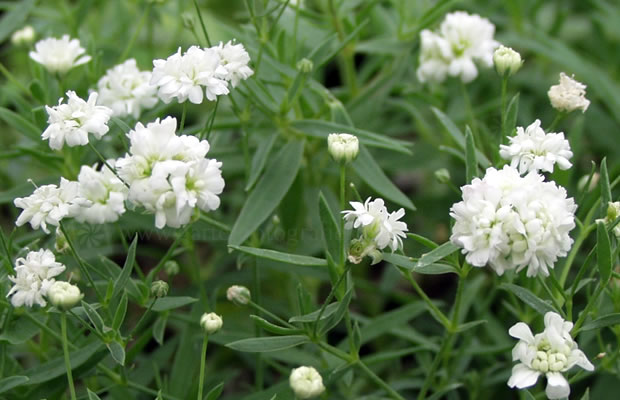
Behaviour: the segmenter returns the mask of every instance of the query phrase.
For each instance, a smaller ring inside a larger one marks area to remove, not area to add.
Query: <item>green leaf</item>
[[[531,292],[530,290],[523,287],[512,284],[506,283],[500,284],[500,289],[506,290],[511,292],[514,294],[524,302],[539,313],[544,316],[548,312],[559,312],[549,303],[541,299]]]
[[[471,129],[467,125],[465,134],[466,148],[466,182],[468,183],[472,181],[478,174],[478,170],[476,158],[476,149],[473,136]]]
[[[9,12],[5,14],[0,21],[0,42],[4,42],[13,32],[20,28],[22,28],[30,12],[36,3],[36,0],[23,0],[20,2],[15,2],[14,5]]]
[[[328,135],[335,132],[344,132],[352,134],[358,137],[359,141],[364,144],[373,147],[382,148],[410,155],[411,153],[410,147],[412,143],[394,139],[381,134],[356,128],[349,125],[333,122],[318,120],[298,120],[291,123],[291,127],[309,136],[327,139]]]
[[[590,398],[589,392],[589,388],[586,388],[586,390],[580,400],[589,400]]]
[[[106,344],[107,347],[112,357],[118,364],[123,365],[124,365],[125,359],[125,350],[122,344],[117,341],[113,341],[111,342]]]
[[[117,297],[125,287],[127,283],[130,278],[135,262],[136,249],[138,240],[138,235],[136,234],[130,246],[129,245],[127,256],[123,268],[121,272],[117,278],[114,284],[113,298]]]
[[[466,144],[465,137],[460,130],[448,116],[438,109],[432,106],[431,109],[437,118],[456,143],[457,143],[462,150],[466,150]],[[476,151],[476,157],[478,162],[482,168],[487,168],[491,165],[489,161],[483,153],[477,150]]]
[[[64,361],[64,357],[61,354],[60,356],[42,364],[33,367],[25,371],[24,374],[29,377],[28,385],[34,385],[49,381],[66,374],[66,369]],[[82,348],[70,353],[70,361],[72,369],[75,370],[85,363],[96,353],[100,350],[102,350],[102,344],[98,339]]]
[[[94,392],[87,388],[88,399],[91,400],[101,400],[101,398]]]
[[[504,138],[508,136],[512,136],[514,131],[515,131],[517,120],[519,104],[519,93],[515,94],[508,104],[505,118],[504,129],[502,133],[500,140],[504,140]]]
[[[4,378],[0,380],[0,393],[6,392],[14,388],[22,385],[28,382],[29,380],[28,376],[24,376],[18,375],[20,376],[12,376]]]
[[[339,260],[342,250],[340,246],[340,231],[339,226],[322,192],[319,192],[319,214],[322,227],[322,235],[325,252],[331,256],[332,260]]]
[[[23,134],[30,139],[38,143],[42,142],[41,141],[41,136],[42,132],[38,127],[31,122],[26,119],[22,116],[10,110],[0,106],[0,119],[4,120],[7,124],[11,126],[19,132]]]
[[[289,336],[269,337],[252,338],[244,339],[226,344],[225,346],[237,351],[262,353],[282,350],[300,345],[309,342],[309,340],[306,336],[298,335],[293,335]]]
[[[102,318],[93,306],[83,301],[81,301],[84,310],[88,318],[91,322],[95,328],[98,333],[103,334],[105,325]]]
[[[374,190],[386,198],[402,206],[414,211],[416,208],[409,198],[398,189],[394,183],[388,178],[369,152],[364,146],[360,144],[359,154],[357,158],[352,164],[353,168],[359,177],[365,182]]]
[[[462,332],[473,328],[477,326],[483,324],[485,324],[489,321],[485,320],[475,320],[477,321],[473,321],[465,323],[460,325],[456,328],[455,332]]]
[[[297,322],[304,322],[304,323],[317,321],[316,320],[320,312],[320,308],[308,314],[297,316],[291,317],[289,320],[290,323]],[[320,321],[324,320],[329,317],[337,311],[339,306],[339,302],[334,302],[325,307],[325,309],[322,315]]]
[[[18,318],[15,317],[9,321],[4,323],[2,332],[0,335],[0,342],[5,341],[12,345],[16,345],[24,343],[40,332],[39,326],[29,319],[24,317]],[[42,323],[45,323],[45,318],[36,314],[32,316]]]
[[[249,191],[254,185],[260,176],[266,164],[269,155],[279,135],[274,131],[267,140],[262,140],[259,145],[252,159],[252,161],[249,178],[244,190]]]
[[[31,93],[33,97],[41,103],[45,104],[46,100],[45,99],[45,92],[41,85],[39,81],[35,79],[30,83],[29,88]]]
[[[194,303],[199,300],[196,298],[185,296],[168,296],[166,297],[156,299],[151,309],[154,311],[159,312],[170,310],[178,308]]]
[[[608,171],[606,163],[606,158],[603,158],[600,165],[600,187],[601,205],[600,203],[601,211],[601,216],[605,217],[607,213],[608,203],[612,200],[611,190]]]
[[[420,258],[417,263],[417,268],[423,268],[434,263],[441,260],[455,252],[460,249],[451,242],[446,242],[427,253],[423,254]]]
[[[163,314],[158,317],[153,326],[152,335],[156,342],[161,346],[164,342],[164,335],[167,322],[167,314]]]
[[[264,259],[298,265],[316,267],[323,267],[327,265],[327,260],[308,256],[285,253],[273,250],[242,246],[238,246],[230,245],[229,248]]]
[[[206,400],[217,400],[220,396],[223,390],[224,386],[224,382],[221,382],[210,390],[207,394],[206,396]]]
[[[248,197],[233,227],[229,237],[228,245],[240,245],[267,219],[281,202],[297,175],[302,159],[304,147],[304,141],[292,140],[281,149],[254,188]]]
[[[363,28],[368,24],[369,20],[367,19],[357,25],[355,29],[340,42],[336,48],[331,49],[331,51],[324,55],[320,54],[322,57],[317,57],[313,55],[312,59],[314,63],[314,68],[317,69],[323,66],[344,49],[345,46],[354,39]],[[336,42],[331,39],[330,44]]]
[[[114,315],[112,326],[112,330],[118,330],[121,326],[125,318],[126,313],[128,304],[128,298],[127,293],[123,293],[123,294],[119,302]]]
[[[613,314],[609,314],[598,318],[592,321],[585,324],[581,327],[580,332],[583,331],[597,330],[605,327],[612,326],[620,325],[620,313],[615,313]]]
[[[338,302],[338,306],[336,310],[333,315],[329,318],[321,328],[321,333],[324,334],[328,332],[336,326],[337,326],[344,316],[348,311],[349,304],[353,293],[353,289],[349,288],[345,294],[342,300]]]
[[[599,269],[599,273],[601,278],[601,285],[605,286],[611,278],[611,274],[613,266],[610,241],[605,224],[603,221],[597,223],[597,261]]]
[[[447,264],[439,263],[427,264],[420,266],[412,258],[397,254],[391,253],[384,253],[383,258],[384,260],[393,264],[393,265],[398,266],[417,273],[431,275],[436,275],[448,273],[453,273],[458,274],[458,270],[453,266]]]
[[[305,332],[301,329],[294,329],[282,327],[274,324],[256,315],[250,315],[250,318],[255,321],[258,326],[267,331],[279,335],[293,335],[302,334]]]

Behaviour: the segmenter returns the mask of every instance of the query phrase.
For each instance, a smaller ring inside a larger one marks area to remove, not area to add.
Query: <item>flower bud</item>
[[[159,280],[152,282],[151,287],[151,295],[157,298],[164,297],[168,294],[169,288],[169,286],[165,281]]]
[[[359,152],[359,142],[356,136],[344,133],[333,133],[328,135],[328,151],[335,161],[342,163],[348,163],[354,160],[357,156]]]
[[[589,192],[596,188],[598,184],[600,178],[600,174],[596,171],[592,176],[591,180],[589,175],[585,175],[583,176],[578,180],[577,187],[579,191],[585,191]],[[586,189],[586,185],[588,181],[589,180],[591,181],[590,182],[588,187]]]
[[[494,64],[497,72],[500,76],[511,76],[517,72],[522,66],[523,62],[519,53],[508,47],[502,46],[495,50],[493,57]]]
[[[175,261],[173,260],[169,260],[165,262],[163,267],[165,271],[168,276],[173,276],[178,274],[180,270],[179,264]]]
[[[193,14],[188,12],[181,13],[181,17],[183,24],[187,29],[192,30],[194,29],[195,22]]]
[[[211,334],[215,333],[220,330],[223,324],[222,318],[218,315],[212,312],[213,313],[204,313],[200,320],[200,324],[203,329],[207,334]]]
[[[302,367],[296,368],[292,370],[289,380],[290,385],[296,396],[300,399],[307,399],[318,396],[324,392],[325,388],[321,376],[315,368],[303,366]]]
[[[609,223],[613,223],[620,215],[620,202],[609,202],[608,205],[606,218]]]
[[[227,289],[227,299],[235,304],[240,306],[248,304],[251,299],[251,294],[248,288],[244,286],[234,285]]]
[[[77,286],[64,281],[55,281],[48,290],[47,296],[51,304],[59,309],[64,310],[70,309],[78,303],[82,299],[83,295]]]
[[[309,73],[313,71],[314,65],[312,61],[306,58],[303,58],[297,62],[296,66],[297,70],[303,73]]]
[[[437,170],[434,173],[436,179],[439,183],[446,184],[450,183],[451,179],[451,176],[449,171],[445,168],[441,168]]]
[[[69,250],[69,245],[66,237],[60,228],[58,227],[56,230],[55,246],[55,250],[59,253],[64,253],[68,248]]]
[[[11,37],[11,41],[15,46],[24,45],[28,45],[34,41],[36,34],[32,26],[28,25],[21,29],[14,32]]]

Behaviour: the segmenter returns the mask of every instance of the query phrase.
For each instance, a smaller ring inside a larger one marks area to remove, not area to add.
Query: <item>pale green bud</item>
[[[435,177],[439,183],[446,184],[450,182],[451,180],[451,176],[449,171],[445,168],[440,168],[434,172]]]
[[[251,299],[251,293],[247,287],[237,285],[233,285],[227,289],[227,299],[237,305],[242,306],[248,304]]]
[[[359,152],[359,142],[356,136],[345,133],[333,133],[328,135],[328,151],[334,160],[341,163],[349,163],[355,159]]]
[[[200,324],[203,329],[207,334],[211,334],[215,333],[220,330],[223,324],[222,318],[218,315],[212,312],[213,313],[204,313],[200,320]]]
[[[64,281],[57,281],[52,284],[47,293],[47,296],[51,304],[61,310],[68,310],[75,306],[82,299],[83,295],[77,286]]]
[[[178,274],[180,270],[179,264],[175,261],[173,260],[169,260],[164,263],[164,267],[163,267],[168,276],[173,276]]]
[[[157,298],[164,297],[168,294],[169,288],[169,286],[165,281],[159,280],[152,282],[151,287],[151,295]]]
[[[519,53],[508,47],[502,46],[495,50],[493,57],[494,64],[497,72],[500,76],[510,76],[516,73],[522,66],[523,62]]]
[[[297,62],[296,66],[297,70],[303,73],[309,73],[313,71],[314,65],[312,61],[306,58],[303,58]]]

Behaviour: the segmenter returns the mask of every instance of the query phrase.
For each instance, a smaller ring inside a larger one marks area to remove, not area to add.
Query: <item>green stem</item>
[[[200,24],[208,46],[211,47],[211,43],[206,27],[199,8],[198,4],[196,0],[194,0],[194,4],[197,14],[198,15]]]
[[[451,329],[452,323],[445,315],[432,301],[426,294],[422,289],[417,282],[413,277],[411,271],[407,271],[405,274],[406,277],[420,297],[422,298],[430,309],[432,313],[439,319],[443,326],[447,329]]]
[[[348,264],[336,283],[333,287],[328,296],[324,302],[314,323],[313,333],[313,337],[317,337],[317,331],[319,322],[326,308],[329,303],[333,298],[340,285],[344,280],[349,271],[353,264]]]
[[[354,51],[352,46],[347,44],[339,56],[341,60],[342,67],[343,80],[346,84],[349,90],[350,98],[354,98],[357,93],[357,79],[353,56],[354,56]],[[329,11],[331,15],[333,25],[338,35],[339,40],[342,42],[346,37],[341,20],[338,16],[333,0],[329,0],[328,3]]]
[[[217,112],[220,99],[218,96],[212,113],[211,114],[207,125],[205,125],[206,129],[206,139],[209,140],[211,136],[212,129],[214,124],[215,117]],[[201,131],[200,139],[202,140],[205,132],[205,130],[204,129],[202,133]]]
[[[184,129],[186,116],[187,108],[187,101],[186,101],[183,103],[181,120],[180,122],[179,133],[182,133],[183,129]]]
[[[64,235],[66,239],[71,251],[79,266],[81,271],[86,277],[89,282],[90,286],[94,289],[99,301],[102,302],[103,297],[96,286],[86,266],[81,258],[78,254],[68,233],[64,226],[63,222],[60,220],[59,225],[61,231]]]
[[[204,334],[202,346],[200,369],[199,383],[197,400],[203,400],[204,375],[206,358],[206,354],[208,342],[208,334]]]
[[[151,5],[151,2],[149,2],[146,7],[142,15],[137,27],[119,59],[119,63],[120,62],[124,61],[131,50],[136,41],[139,34],[143,27],[149,13]]]
[[[547,294],[551,299],[554,305],[558,311],[562,314],[563,314],[562,310],[562,306],[558,301],[558,300],[546,283],[541,275],[538,275],[538,278],[539,282],[544,289]],[[564,314],[563,317],[567,317]]]
[[[345,185],[346,181],[346,168],[345,164],[340,164],[340,211],[345,211],[346,193],[346,189]],[[340,247],[341,251],[340,258],[340,268],[344,267],[346,259],[346,248],[345,241],[344,222],[344,218],[340,217],[339,219],[340,231]]]
[[[73,380],[72,372],[68,348],[67,329],[66,312],[61,312],[61,332],[63,349],[65,366],[67,373],[67,377],[71,396],[71,400],[76,400],[77,398]]]
[[[558,112],[555,117],[550,126],[546,128],[545,132],[550,132],[554,129],[556,128],[556,127],[566,114],[567,113],[562,112]]]
[[[406,400],[400,394],[390,387],[390,385],[388,384],[378,376],[365,364],[360,360],[356,364],[371,380],[386,391],[393,399],[400,400]]]
[[[248,303],[249,306],[280,323],[281,324],[287,327],[294,329],[298,328],[297,327],[284,320],[273,313],[267,310],[254,302],[250,300]]]
[[[508,76],[503,76],[501,83],[501,129],[499,133],[498,144],[501,144],[504,139],[505,127],[506,123],[507,103],[507,90]]]
[[[90,147],[96,154],[106,167],[121,181],[125,186],[129,188],[129,185],[120,177],[115,169],[109,164],[105,158],[96,148],[90,141],[89,143],[88,143]]]
[[[563,269],[560,278],[559,283],[562,288],[564,288],[570,270],[576,256],[582,244],[592,231],[596,228],[596,224],[592,224],[582,230],[579,235],[575,241],[567,258]]]
[[[578,319],[570,333],[574,338],[578,334],[579,330],[585,321],[588,315],[590,310],[594,305],[596,301],[605,288],[605,285],[603,285],[599,282],[596,290],[592,297],[588,302],[585,308],[580,314]]]

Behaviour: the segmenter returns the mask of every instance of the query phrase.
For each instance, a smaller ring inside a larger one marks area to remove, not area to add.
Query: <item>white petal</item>
[[[535,385],[540,373],[527,367],[527,366],[521,363],[514,366],[512,370],[512,374],[508,382],[508,386],[512,388],[516,387],[520,389],[528,387]]]
[[[534,341],[534,337],[528,325],[522,322],[519,322],[511,327],[508,332],[510,336],[524,341],[528,343],[532,343]]]
[[[568,397],[570,393],[570,387],[567,381],[561,373],[557,372],[550,372],[546,374],[547,380],[546,394],[549,399],[559,399]]]

